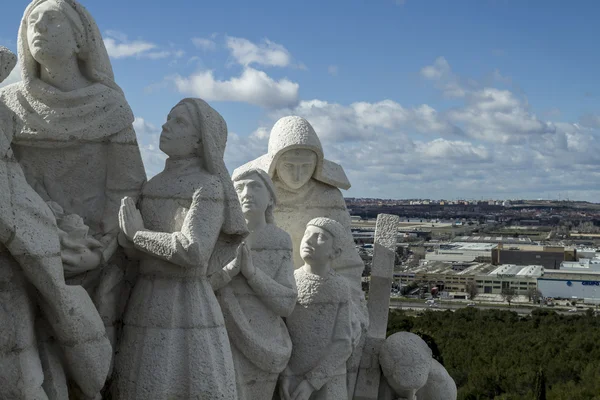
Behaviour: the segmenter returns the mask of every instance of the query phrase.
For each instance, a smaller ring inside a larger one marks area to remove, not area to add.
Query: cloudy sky
[[[210,102],[225,118],[230,128],[226,161],[230,170],[266,152],[269,129],[279,117],[292,114],[308,118],[321,138],[327,158],[342,164],[354,187],[344,194],[357,197],[454,199],[459,198],[566,198],[600,202],[600,48],[599,2],[594,0],[571,2],[559,0],[308,0],[302,1],[244,0],[150,2],[146,0],[81,0],[98,21],[118,79],[136,116],[135,126],[149,177],[162,170],[164,158],[157,146],[160,128],[172,106],[185,96],[198,96]],[[1,5],[0,44],[15,50],[18,25],[28,1],[12,0]],[[19,80],[17,72],[8,81]]]

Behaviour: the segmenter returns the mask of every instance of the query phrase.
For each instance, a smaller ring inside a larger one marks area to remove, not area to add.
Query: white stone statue
[[[291,359],[281,378],[280,395],[283,400],[342,400],[352,398],[348,395],[346,363],[352,352],[352,328],[351,291],[347,280],[332,269],[332,262],[341,255],[343,243],[347,233],[344,227],[336,221],[326,218],[315,218],[308,223],[300,245],[300,252],[305,264],[294,272],[298,291],[298,300],[293,312],[286,320],[293,346]]]
[[[286,368],[293,346],[282,317],[287,317],[295,307],[297,295],[292,258],[292,246],[290,236],[274,224],[273,209],[276,203],[275,189],[270,178],[264,171],[251,169],[232,178],[250,233],[234,261],[211,277],[223,312],[231,346],[236,373],[239,400],[272,400],[279,374]]]
[[[399,332],[388,337],[382,346],[379,358],[383,377],[381,381],[378,400],[457,400],[457,389],[455,383],[442,365],[432,357],[431,349],[427,345],[419,336],[408,332]]]
[[[347,238],[342,244],[342,254],[333,262],[333,269],[348,280],[353,294],[353,353],[348,363],[348,395],[352,397],[368,323],[368,315],[361,285],[361,280],[364,264],[357,252],[351,234],[351,220],[340,189],[348,189],[350,184],[341,166],[324,158],[322,146],[316,132],[307,120],[296,116],[288,116],[277,121],[271,130],[268,147],[268,153],[236,169],[234,175],[253,168],[258,168],[267,172],[275,184],[278,203],[274,212],[276,224],[291,235],[294,252],[294,268],[300,268],[304,263],[300,254],[300,244],[308,222],[317,217],[326,217],[339,222],[348,232]]]
[[[63,400],[69,398],[68,385],[72,387],[71,398],[77,398],[77,394],[89,399],[98,398],[108,373],[112,355],[112,350],[101,319],[87,292],[80,286],[67,286],[65,281],[55,218],[49,207],[29,185],[11,149],[16,119],[13,113],[0,101],[0,296],[2,303],[0,314],[0,399]],[[4,80],[16,62],[16,57],[6,49],[0,47],[0,82]],[[50,335],[56,339],[56,347],[49,347],[44,343]],[[44,335],[40,335],[39,326],[44,328]]]
[[[13,140],[13,149],[29,183],[44,200],[52,204],[51,208],[59,213],[56,217],[79,216],[83,220],[76,227],[89,230],[89,234],[72,234],[61,229],[60,237],[67,281],[71,284],[81,284],[89,291],[106,325],[109,337],[114,338],[114,324],[121,318],[117,302],[128,294],[122,292],[124,262],[113,256],[117,251],[118,215],[120,201],[123,196],[137,197],[146,178],[132,123],[134,118],[121,89],[115,82],[111,64],[97,25],[87,10],[75,0],[34,0],[25,10],[18,36],[18,50],[23,81],[0,90],[0,98],[17,116],[16,133]]]
[[[112,397],[123,400],[174,399],[237,399],[233,360],[222,313],[208,278],[209,273],[219,270],[235,257],[237,249],[248,232],[238,200],[223,160],[227,136],[226,123],[216,111],[201,99],[184,99],[171,110],[160,137],[160,149],[169,156],[164,170],[144,185],[138,211],[132,199],[124,198],[119,214],[123,245],[137,251],[140,258],[140,272],[126,307],[123,331],[116,358]]]

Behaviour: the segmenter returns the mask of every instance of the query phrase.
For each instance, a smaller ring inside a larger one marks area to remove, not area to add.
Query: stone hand
[[[124,197],[122,200],[119,212],[119,224],[122,231],[128,240],[132,241],[137,232],[145,230],[143,219],[132,198],[128,197]]]
[[[279,389],[279,393],[282,400],[291,400],[290,391],[291,379],[285,375],[281,375]]]
[[[59,235],[61,246],[61,256],[63,263],[63,267],[66,275],[71,276],[97,268],[102,263],[102,244],[93,238],[87,237],[74,238],[64,231],[59,230]]]
[[[233,260],[223,268],[228,274],[230,278],[230,279],[238,275],[241,271],[241,261],[243,256],[242,253],[242,245],[243,244],[239,245],[237,249],[236,258]]]
[[[294,392],[291,398],[293,400],[308,400],[315,389],[307,380],[303,380],[298,386]]]
[[[252,278],[256,272],[256,268],[253,264],[251,253],[247,245],[248,244],[244,242],[240,245],[242,254],[241,269],[242,274],[248,279]]]

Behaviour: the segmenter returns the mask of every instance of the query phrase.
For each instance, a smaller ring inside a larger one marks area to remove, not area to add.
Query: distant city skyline
[[[113,63],[116,77],[136,115],[135,125],[149,177],[162,169],[165,157],[158,149],[158,138],[167,113],[183,96],[196,96],[205,99],[224,116],[230,131],[225,161],[230,170],[266,152],[268,134],[276,119],[293,113],[308,118],[321,138],[327,158],[341,163],[354,187],[342,194],[347,197],[410,198],[489,198],[564,199],[600,202],[600,52],[598,48],[600,3],[592,0],[573,2],[538,0],[523,2],[516,0],[448,1],[404,0],[279,2],[274,0],[204,2],[172,0],[167,5],[139,0],[80,0],[97,20]],[[28,1],[16,0],[3,3],[0,44],[15,50],[18,25]],[[20,79],[16,71],[6,84]]]

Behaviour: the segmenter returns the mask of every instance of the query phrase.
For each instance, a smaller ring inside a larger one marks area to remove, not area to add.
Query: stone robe
[[[292,248],[289,235],[273,224],[267,224],[265,228],[251,235],[250,252],[257,273],[248,280],[241,272],[230,280],[226,272],[218,273],[213,276],[213,281],[224,316],[233,354],[236,371],[238,394],[240,400],[260,400],[272,398],[279,374],[284,370],[292,351],[292,343],[282,317],[287,317],[292,311],[296,303],[297,294],[291,257]]]

